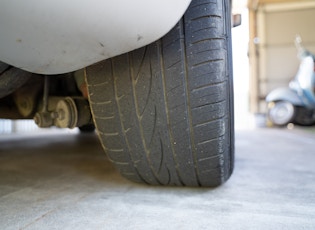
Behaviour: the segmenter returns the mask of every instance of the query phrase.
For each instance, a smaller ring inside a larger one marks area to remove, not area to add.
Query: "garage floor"
[[[236,166],[234,174],[228,182],[222,186],[214,189],[159,187],[146,186],[132,183],[122,178],[107,160],[95,135],[81,135],[74,133],[68,133],[4,136],[0,136],[0,229],[67,229],[71,230],[102,229],[262,229],[315,229],[315,129],[302,130],[270,129],[263,128],[254,130],[236,130]]]

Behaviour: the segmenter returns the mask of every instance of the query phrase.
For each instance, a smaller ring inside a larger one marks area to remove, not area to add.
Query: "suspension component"
[[[35,123],[40,127],[44,128],[54,126],[61,128],[70,128],[81,127],[85,125],[92,124],[92,117],[88,101],[85,97],[55,97],[49,96],[49,77],[45,75],[45,82],[44,87],[42,109],[34,115],[34,119]]]
[[[53,126],[53,119],[51,115],[51,113],[47,112],[39,112],[35,114],[34,118],[33,118],[36,124],[41,128],[47,128]]]
[[[89,106],[88,101],[82,97],[67,97],[63,98],[55,97],[49,97],[48,104],[48,110],[36,113],[34,120],[37,125],[42,128],[47,127],[56,126],[60,128],[71,128],[80,127],[84,125],[91,124],[92,122],[92,118]]]
[[[44,128],[51,127],[53,124],[54,123],[51,114],[48,110],[48,105],[49,87],[49,78],[46,74],[44,82],[43,98],[42,103],[43,101],[42,110],[42,111],[35,114],[34,119],[35,122],[39,127]]]
[[[91,121],[91,115],[89,105],[86,99],[82,98],[74,98],[68,97],[62,100],[61,100],[57,103],[56,108],[54,113],[54,125],[61,128],[71,128],[80,127],[84,125],[89,124]]]

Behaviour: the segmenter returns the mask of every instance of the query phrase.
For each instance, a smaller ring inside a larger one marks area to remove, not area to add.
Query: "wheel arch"
[[[189,6],[191,0],[148,0],[120,0],[112,1],[92,0],[88,1],[80,0],[75,2],[59,0],[51,1],[43,1],[31,0],[27,1],[5,0],[0,2],[0,29],[1,33],[0,48],[0,60],[11,65],[33,73],[46,74],[60,74],[74,71],[95,63],[144,46],[158,39],[167,33],[180,19]]]

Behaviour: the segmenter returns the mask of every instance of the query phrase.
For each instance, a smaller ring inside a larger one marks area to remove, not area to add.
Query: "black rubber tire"
[[[314,112],[315,114],[314,110],[305,108],[306,107],[296,106],[296,112],[294,120],[294,123],[303,126],[313,126],[315,123],[315,119]]]
[[[221,184],[229,178],[233,170],[234,158],[234,136],[231,38],[231,33],[229,1],[219,0],[215,3],[211,0],[193,0],[189,8],[181,20],[166,36],[152,44],[142,48],[102,62],[86,68],[86,75],[90,100],[94,121],[104,148],[109,158],[124,177],[133,181],[156,185],[211,186],[216,186]]]
[[[94,124],[89,124],[85,125],[78,127],[81,133],[91,133],[95,131],[95,127]]]
[[[23,70],[10,66],[2,62],[0,62],[0,98],[7,96],[12,93],[17,89],[24,85],[29,79],[32,75],[32,73],[27,72]]]

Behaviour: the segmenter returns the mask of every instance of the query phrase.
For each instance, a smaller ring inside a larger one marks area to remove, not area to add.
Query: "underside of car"
[[[50,74],[30,72],[0,61],[0,117],[8,119],[33,119],[39,127],[46,128],[53,126],[64,128],[72,128],[79,127],[82,131],[96,129],[106,154],[123,176],[133,181],[153,185],[204,186],[216,186],[225,182],[232,174],[234,162],[233,82],[232,77],[231,27],[230,0],[220,0],[214,1],[206,0],[192,0],[184,15],[169,33],[154,42],[131,51],[103,60],[78,70],[57,74]]]
[[[79,89],[86,90],[85,84],[75,77],[73,73],[46,76],[30,73],[14,67],[1,63],[0,65],[1,71],[0,86],[1,90],[0,109],[0,114],[1,118],[10,119],[33,119],[39,127],[44,128],[55,126],[61,128],[72,128],[92,125],[93,123],[88,102],[87,95],[82,93]],[[77,82],[83,84],[84,85],[77,85]]]

